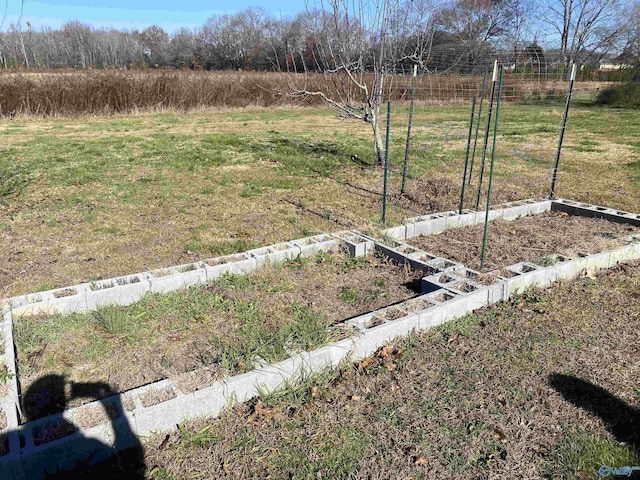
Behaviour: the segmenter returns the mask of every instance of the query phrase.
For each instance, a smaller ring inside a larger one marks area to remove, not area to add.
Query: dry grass
[[[164,389],[154,389],[150,390],[141,396],[141,401],[144,407],[149,407],[163,402],[172,399],[176,397],[176,395],[171,388],[166,388]]]
[[[593,253],[614,248],[627,242],[623,239],[640,230],[638,227],[610,222],[605,220],[573,216],[557,212],[549,212],[544,214],[524,217],[512,221],[498,220],[490,223],[488,228],[485,270],[494,270],[523,261],[543,262],[554,254],[572,258],[581,253]],[[471,268],[479,268],[481,254],[484,226],[478,225],[448,230],[438,235],[429,235],[412,238],[406,242],[436,255],[462,263]]]
[[[58,70],[7,74],[0,77],[0,116],[15,109],[20,115],[61,116],[132,113],[141,110],[155,110],[174,109],[182,111],[205,108],[268,107],[288,105],[322,105],[322,99],[312,96],[304,98],[290,94],[298,90],[321,91],[336,99],[345,94],[344,85],[350,85],[349,79],[340,75],[335,75],[224,71],[220,72],[153,70],[56,71]],[[481,75],[429,75],[418,78],[416,100],[421,104],[436,105],[465,103],[480,93]],[[556,79],[525,78],[514,75],[506,75],[503,98],[508,101],[518,101],[531,97],[562,96],[567,87],[566,83]],[[411,77],[399,75],[387,82],[390,98],[395,102],[409,100]],[[578,82],[575,89],[580,92],[593,92],[602,86],[602,82]],[[358,100],[360,94],[355,87],[350,87],[348,95]],[[364,80],[371,92],[373,77],[368,75]]]

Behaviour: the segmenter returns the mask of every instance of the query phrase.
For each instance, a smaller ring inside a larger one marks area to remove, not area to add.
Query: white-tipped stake
[[[493,72],[492,81],[495,82],[497,81],[498,65],[498,61],[497,58],[494,62],[494,67]]]
[[[414,79],[417,75],[417,70],[418,66],[416,65],[414,65],[413,75]]]
[[[571,81],[575,81],[576,75],[577,66],[578,65],[574,64],[572,66],[571,76],[570,79]]]

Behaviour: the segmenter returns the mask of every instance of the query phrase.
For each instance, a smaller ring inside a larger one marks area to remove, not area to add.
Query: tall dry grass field
[[[19,114],[43,116],[64,116],[129,113],[139,110],[155,110],[172,109],[185,111],[202,108],[228,108],[313,105],[321,105],[323,101],[320,97],[293,95],[298,90],[323,91],[333,98],[345,102],[354,102],[361,98],[357,89],[345,75],[299,74],[289,73],[226,71],[220,72],[159,70],[49,70],[5,72],[0,75],[0,116],[14,110]],[[417,83],[416,100],[424,104],[435,105],[465,103],[480,92],[482,76],[442,75],[418,76]],[[562,95],[566,89],[565,82],[558,79],[530,78],[507,74],[503,91],[503,99],[517,102],[531,96],[545,97],[551,95]],[[411,80],[409,76],[396,75],[387,81],[387,95],[394,103],[409,99]],[[600,84],[583,82],[577,85],[578,92],[597,89]],[[372,76],[366,76],[364,80],[371,90],[373,80]]]

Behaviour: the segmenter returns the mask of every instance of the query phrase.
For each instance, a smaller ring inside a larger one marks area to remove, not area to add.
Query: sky
[[[305,8],[304,0],[230,0],[223,1],[189,0],[102,0],[25,0],[22,6],[20,0],[0,0],[0,12],[5,18],[0,29],[5,30],[12,24],[17,24],[20,19],[20,12],[22,7],[21,27],[25,30],[27,20],[36,31],[44,26],[58,28],[68,21],[75,20],[90,24],[97,28],[136,29],[143,29],[151,25],[159,25],[171,34],[182,27],[191,28],[200,26],[210,17],[217,14],[234,13],[251,6],[260,7],[274,14],[286,16],[294,14]]]

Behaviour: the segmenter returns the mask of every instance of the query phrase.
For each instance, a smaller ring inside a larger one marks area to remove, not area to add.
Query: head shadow
[[[41,377],[32,383],[21,397],[23,423],[34,422],[32,430],[33,442],[45,444],[68,436],[67,441],[51,444],[47,462],[34,468],[33,475],[39,475],[36,470],[44,470],[44,478],[59,479],[90,478],[91,474],[102,478],[143,479],[146,466],[144,460],[144,449],[132,429],[117,391],[105,382],[88,382],[84,383],[68,382],[64,376],[52,374]],[[107,444],[93,438],[85,437],[77,426],[62,416],[70,402],[76,399],[84,399],[96,402],[105,412],[113,433],[113,442]],[[31,467],[25,463],[25,472],[29,478]],[[51,422],[47,422],[47,417],[52,418]]]

